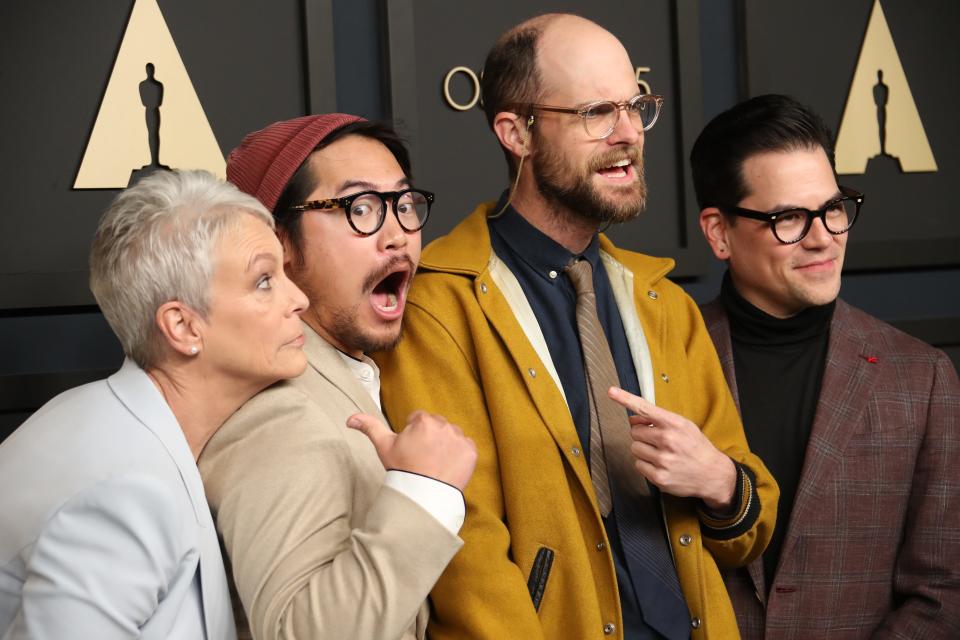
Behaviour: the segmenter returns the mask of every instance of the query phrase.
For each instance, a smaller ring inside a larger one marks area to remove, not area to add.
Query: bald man
[[[431,638],[736,638],[735,618],[717,567],[744,565],[763,551],[773,528],[778,489],[762,463],[749,453],[740,421],[696,304],[665,277],[674,261],[620,250],[597,231],[601,225],[631,220],[644,209],[643,143],[658,114],[663,98],[640,94],[628,53],[612,33],[572,14],[550,14],[522,23],[502,36],[487,57],[482,86],[487,119],[505,154],[513,187],[494,205],[482,205],[449,234],[426,249],[409,299],[405,335],[394,352],[380,355],[384,408],[395,424],[413,408],[424,405],[461,425],[478,446],[478,468],[466,495],[465,545],[432,592]]]

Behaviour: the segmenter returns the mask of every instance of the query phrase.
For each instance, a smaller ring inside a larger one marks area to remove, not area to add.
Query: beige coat
[[[360,411],[381,416],[376,406],[333,347],[304,325],[309,368],[298,378],[272,386],[249,401],[216,434],[201,455],[200,467],[209,501],[233,571],[235,582],[255,638],[384,640],[423,638],[428,614],[424,599],[462,542],[412,500],[383,484],[385,472],[367,436],[345,427],[347,417]]]

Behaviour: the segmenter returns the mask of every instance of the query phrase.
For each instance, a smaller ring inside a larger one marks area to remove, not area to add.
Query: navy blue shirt
[[[571,262],[579,258],[587,259],[592,265],[598,316],[612,353],[621,388],[640,396],[638,378],[621,319],[607,274],[600,261],[599,242],[596,234],[582,254],[574,254],[531,225],[512,206],[508,206],[502,216],[488,220],[492,249],[516,277],[537,319],[561,383],[585,455],[589,455],[590,433],[588,391],[576,318],[576,292],[564,269]],[[604,525],[611,544],[620,593],[625,639],[662,637],[644,623],[613,516],[604,519]]]
[[[576,292],[564,268],[579,257],[588,260],[592,266],[598,316],[613,356],[621,387],[640,396],[638,379],[623,326],[607,274],[601,263],[598,237],[594,236],[589,245],[581,255],[574,254],[535,228],[510,205],[502,216],[490,219],[488,223],[493,250],[516,277],[538,321],[563,388],[584,452],[589,453],[590,434],[588,392],[576,318]]]

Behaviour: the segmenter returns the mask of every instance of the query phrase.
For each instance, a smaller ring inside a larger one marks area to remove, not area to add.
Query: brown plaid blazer
[[[773,585],[767,590],[760,558],[745,568],[726,572],[725,579],[744,639],[899,638],[960,638],[960,451],[960,385],[955,368],[945,354],[838,300],[832,321],[824,377],[797,494],[790,521]],[[716,300],[701,309],[735,400],[739,405],[728,319]]]

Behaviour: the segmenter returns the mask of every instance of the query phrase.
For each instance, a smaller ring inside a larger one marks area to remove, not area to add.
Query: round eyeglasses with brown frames
[[[311,201],[290,207],[291,211],[329,210],[342,209],[352,229],[361,236],[369,236],[378,232],[383,225],[386,217],[387,201],[391,201],[393,213],[404,231],[411,233],[421,230],[427,221],[435,195],[431,192],[411,188],[398,191],[385,192],[373,191],[364,191],[336,198]]]
[[[651,94],[639,94],[625,102],[605,101],[592,102],[577,108],[571,108],[532,103],[513,106],[528,111],[543,111],[575,115],[580,118],[587,133],[593,140],[602,140],[610,136],[616,127],[621,109],[626,113],[632,125],[639,131],[649,131],[657,121],[664,100],[663,96]]]

